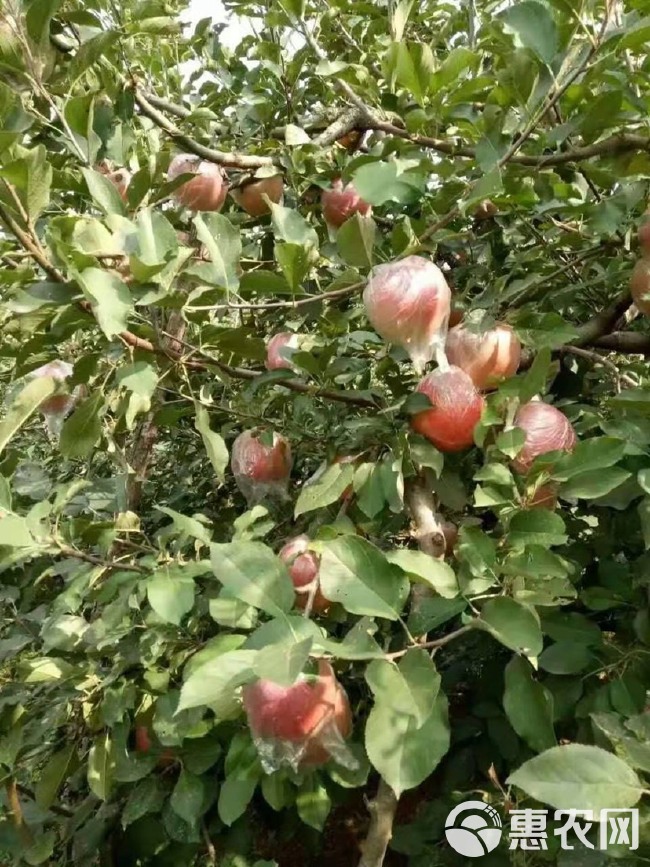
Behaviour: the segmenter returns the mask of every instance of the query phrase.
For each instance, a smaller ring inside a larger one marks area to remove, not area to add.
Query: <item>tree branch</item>
[[[583,347],[592,344],[601,337],[609,332],[633,302],[628,290],[625,290],[609,307],[578,328],[578,335],[572,342],[574,346]]]
[[[142,113],[146,116],[178,144],[183,146],[186,150],[208,161],[227,167],[245,170],[259,168],[265,166],[277,166],[281,165],[278,158],[274,157],[245,155],[232,152],[225,152],[204,146],[183,132],[159,111],[154,106],[144,95],[135,83],[133,89],[134,98]]]
[[[625,354],[629,354],[650,355],[650,335],[643,334],[636,332],[614,332],[610,334],[604,334],[598,337],[593,341],[593,345],[598,348],[606,349]]]
[[[393,824],[398,802],[397,797],[392,789],[383,778],[380,778],[375,798],[367,804],[370,815],[370,824],[367,836],[361,845],[362,856],[357,867],[382,867],[388,846],[392,837]]]

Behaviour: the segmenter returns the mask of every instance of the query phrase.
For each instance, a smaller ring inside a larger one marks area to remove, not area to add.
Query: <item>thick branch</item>
[[[614,351],[625,354],[631,354],[650,355],[650,335],[643,334],[636,332],[616,332],[609,334],[605,334],[595,339],[593,343],[595,347]]]
[[[135,100],[143,114],[151,120],[177,143],[190,152],[208,161],[227,167],[246,170],[255,169],[265,166],[281,165],[276,157],[254,156],[220,151],[203,145],[184,133],[158,110],[154,106],[135,85],[133,90]]]
[[[639,151],[650,151],[650,137],[633,133],[620,133],[586,146],[580,146],[556,153],[536,155],[515,154],[509,159],[509,163],[538,168],[583,161],[602,156],[614,156],[621,153]],[[370,122],[370,128],[380,130],[409,141],[416,145],[432,149],[450,156],[473,159],[477,156],[474,148],[458,141],[431,137],[410,133],[392,123],[377,120]]]
[[[609,307],[589,320],[578,329],[578,336],[572,341],[573,345],[580,347],[590,345],[604,335],[608,334],[620,318],[633,303],[629,291],[625,290]]]
[[[392,837],[392,831],[398,800],[393,790],[381,777],[374,800],[368,804],[370,815],[370,824],[367,836],[361,845],[362,856],[357,867],[382,867],[388,846]]]
[[[427,481],[427,477],[423,475],[407,483],[405,490],[405,500],[413,521],[414,527],[412,534],[421,550],[435,558],[440,559],[444,557],[446,545],[441,516],[437,511],[432,485]]]

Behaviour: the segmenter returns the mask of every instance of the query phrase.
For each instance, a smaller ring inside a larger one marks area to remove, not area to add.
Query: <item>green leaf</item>
[[[441,680],[433,661],[425,650],[413,649],[408,652],[397,665],[387,660],[376,660],[371,662],[366,669],[365,678],[375,697],[375,703],[383,705],[390,709],[398,716],[403,715],[414,716],[417,726],[423,725],[431,713],[431,708],[439,693]]]
[[[24,517],[12,514],[8,514],[1,517],[0,522],[0,547],[15,548],[34,548],[37,544]]]
[[[448,750],[450,738],[446,698],[440,693],[423,725],[418,725],[416,717],[408,714],[395,714],[389,704],[377,703],[370,712],[366,725],[365,736],[366,751],[372,764],[399,797],[406,790],[414,788],[430,776]]]
[[[526,762],[508,777],[508,784],[517,786],[533,798],[557,809],[572,810],[579,803],[582,810],[623,809],[633,807],[643,795],[644,786],[632,769],[618,757],[598,747],[580,744],[570,744],[555,747]]]
[[[156,614],[166,622],[180,625],[183,617],[192,610],[194,603],[195,586],[194,581],[191,577],[169,575],[163,568],[147,582],[147,594],[149,602]]]
[[[513,548],[526,546],[531,544],[546,546],[560,545],[565,543],[567,539],[564,522],[561,516],[542,508],[538,508],[517,512],[511,519],[508,531],[508,540]]]
[[[62,427],[59,443],[60,450],[63,455],[70,458],[85,458],[89,456],[102,433],[102,417],[105,401],[104,395],[99,389],[92,396],[80,403],[71,415],[67,418]]]
[[[337,230],[336,241],[340,255],[346,264],[363,269],[372,267],[373,261],[373,251],[376,233],[376,225],[373,218],[356,213]]]
[[[46,810],[53,804],[59,791],[69,775],[76,753],[75,744],[69,744],[51,756],[41,773],[35,789],[35,800],[39,807]]]
[[[3,419],[0,423],[0,453],[4,450],[7,444],[22,426],[46,399],[55,392],[57,384],[52,377],[39,377],[32,380],[18,393],[9,406]]]
[[[97,268],[86,268],[79,275],[79,280],[85,296],[89,300],[98,323],[107,338],[111,338],[127,330],[129,316],[133,313],[134,306],[129,289],[125,283],[113,272]]]
[[[559,641],[546,648],[539,657],[539,667],[552,674],[561,675],[575,674],[585,670],[595,659],[586,644],[567,641]]]
[[[182,770],[170,799],[170,804],[175,813],[190,825],[195,825],[204,811],[203,807],[205,796],[205,788],[202,778]]]
[[[530,657],[537,657],[541,652],[543,645],[543,638],[538,617],[533,609],[506,596],[488,600],[482,608],[480,617],[476,625],[487,630],[500,642],[511,649]]]
[[[255,679],[254,667],[257,655],[257,650],[235,650],[220,655],[218,660],[208,662],[193,669],[181,688],[180,699],[177,711],[198,707],[214,707],[218,714],[219,708],[228,709],[232,706],[233,692],[243,684]]]
[[[534,52],[544,64],[550,65],[553,60],[558,49],[558,35],[556,26],[549,7],[535,0],[525,0],[517,3],[508,9],[499,16],[504,22],[507,29],[515,35],[517,44]]]
[[[247,541],[211,545],[211,563],[214,574],[232,596],[275,617],[281,616],[293,607],[295,596],[293,584],[285,566],[267,545],[256,541]]]
[[[91,748],[88,756],[87,773],[88,785],[93,794],[105,802],[109,798],[112,786],[113,775],[115,768],[115,762],[113,754],[113,745],[109,732],[97,736]]]
[[[572,453],[563,455],[553,467],[552,478],[564,482],[579,474],[610,467],[617,463],[624,455],[626,448],[626,441],[612,437],[593,437],[577,443]]]
[[[22,150],[22,158],[0,166],[0,176],[13,186],[15,192],[22,204],[22,210],[26,212],[31,223],[35,223],[50,202],[50,191],[53,173],[52,167],[47,161],[47,152],[43,144],[30,150]],[[16,208],[13,197],[9,197],[7,201],[11,210]],[[22,212],[17,215],[20,225],[25,223]],[[3,190],[3,198],[7,197]]]
[[[282,270],[284,276],[293,293],[301,293],[301,283],[308,273],[311,266],[311,260],[310,249],[300,245],[291,243],[277,243],[274,248],[274,252],[275,258]]]
[[[254,665],[255,674],[261,679],[267,679],[284,686],[289,686],[295,682],[307,662],[313,643],[313,637],[308,637],[303,640],[263,647],[263,652],[259,653]]]
[[[257,779],[243,779],[231,777],[227,777],[222,784],[219,791],[218,808],[219,817],[225,825],[230,826],[242,816],[251,800],[257,786]]]
[[[410,172],[403,172],[395,162],[374,162],[362,165],[353,173],[353,183],[359,195],[370,204],[376,206],[392,201],[404,204],[418,200],[421,196],[424,185],[424,176]]]
[[[300,492],[295,506],[294,517],[325,507],[339,500],[347,488],[352,484],[355,472],[352,464],[335,463],[327,467],[325,471],[317,480],[312,483],[304,485]]]
[[[440,595],[446,598],[453,598],[460,593],[457,580],[453,570],[448,564],[421,551],[406,549],[397,549],[386,553],[386,559],[417,580],[428,585]]]
[[[557,744],[553,726],[553,699],[551,693],[540,683],[533,678],[531,665],[524,659],[516,655],[505,668],[505,689],[503,699],[504,709],[512,726],[519,736],[536,752],[541,752]]]
[[[88,168],[82,168],[81,170],[90,194],[95,204],[106,214],[113,214],[126,215],[126,209],[124,203],[115,186],[108,178],[101,173]]]
[[[229,457],[227,447],[222,437],[211,429],[208,410],[195,400],[194,404],[195,410],[195,427],[201,435],[208,457],[216,474],[219,481],[223,482],[225,477],[225,471],[228,464]]]
[[[415,0],[399,0],[394,7],[391,18],[391,33],[392,39],[396,42],[401,41],[407,23],[413,8]]]
[[[309,253],[311,261],[319,249],[318,233],[298,211],[276,204],[272,204],[272,221],[275,237],[288,243],[297,245],[306,249]]]
[[[306,824],[318,831],[322,831],[331,808],[331,800],[326,788],[316,777],[311,776],[302,785],[296,797],[296,807],[301,820]]]
[[[121,814],[121,821],[123,829],[149,813],[159,813],[162,808],[165,798],[165,792],[158,777],[154,776],[148,776],[137,784],[130,792]]]
[[[567,482],[560,487],[559,495],[565,499],[595,499],[606,495],[630,478],[631,473],[618,467],[610,467],[576,474]]]
[[[519,428],[515,427],[499,433],[496,439],[496,447],[509,458],[514,458],[519,452],[525,443],[526,435],[524,431]]]
[[[472,575],[476,577],[482,577],[486,575],[490,577],[496,577],[495,571],[496,565],[496,546],[493,539],[477,527],[461,527],[459,533],[459,541],[456,547],[457,555],[461,561],[467,564]]]
[[[424,104],[435,69],[435,62],[432,50],[427,43],[407,43],[399,41],[393,43],[389,48],[384,59],[384,63],[393,89],[397,83],[412,93],[419,105]]]
[[[328,542],[318,543],[322,550],[320,569],[321,588],[325,597],[334,602],[340,602],[347,611],[354,614],[382,617],[391,620],[397,620],[408,594],[409,583],[396,568],[389,564],[382,552],[365,540],[355,536],[345,536]]]
[[[209,529],[199,520],[182,514],[166,506],[156,505],[154,508],[172,518],[174,531],[182,537],[194,538],[208,545],[211,540],[211,534]],[[172,535],[168,527],[160,533],[166,536]]]
[[[212,264],[210,282],[229,290],[236,290],[239,284],[239,262],[242,252],[242,245],[239,231],[226,216],[216,213],[196,214],[193,221],[196,228],[198,238],[206,247]]]

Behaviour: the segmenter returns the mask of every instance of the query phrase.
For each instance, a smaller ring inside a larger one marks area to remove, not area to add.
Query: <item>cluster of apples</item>
[[[222,209],[229,191],[237,204],[252,217],[259,217],[269,213],[270,209],[266,197],[273,203],[279,203],[282,199],[284,191],[284,183],[282,175],[276,172],[261,177],[255,176],[246,178],[237,186],[230,188],[225,171],[219,166],[192,154],[182,153],[175,156],[168,167],[167,176],[169,182],[183,175],[194,175],[174,191],[173,196],[178,204],[196,211],[217,212]],[[125,168],[113,170],[104,162],[96,167],[115,187],[123,201],[127,200],[128,188],[132,178],[131,173]]]

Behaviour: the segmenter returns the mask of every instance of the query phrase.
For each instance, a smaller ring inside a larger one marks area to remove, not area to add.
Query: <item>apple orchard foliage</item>
[[[641,808],[641,857],[650,858],[647,830],[648,716],[650,489],[650,395],[645,354],[650,352],[650,274],[647,19],[641,2],[362,3],[291,0],[227,5],[255,26],[231,51],[208,20],[182,27],[182,0],[5,1],[0,12],[0,574],[1,578],[0,663],[1,864],[273,866],[382,864],[420,866],[464,864],[444,841],[443,818],[459,801],[484,797],[507,820],[506,807]],[[372,826],[365,807],[379,789],[383,822]],[[482,864],[521,864],[503,845]],[[552,834],[544,864],[567,865]]]

